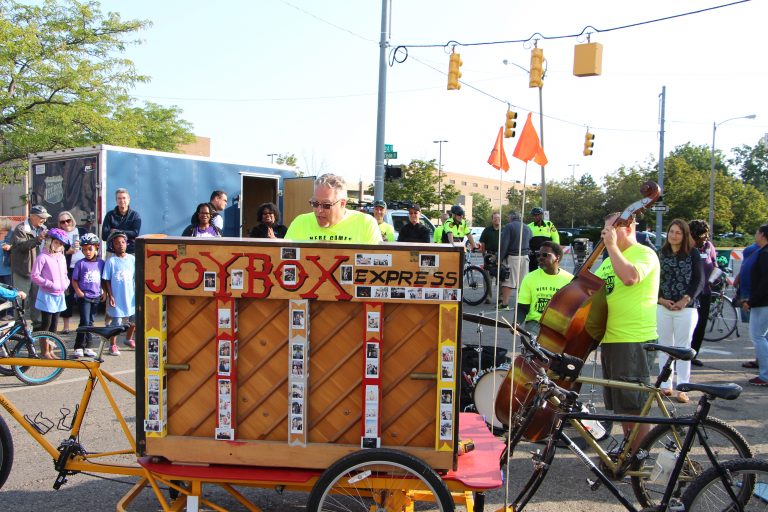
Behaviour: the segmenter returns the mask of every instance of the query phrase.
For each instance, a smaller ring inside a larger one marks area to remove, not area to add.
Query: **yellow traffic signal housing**
[[[537,48],[533,48],[531,54],[531,58],[529,80],[529,87],[532,88],[537,87],[541,88],[543,85],[543,64],[544,58],[543,49]]]
[[[590,156],[593,154],[593,150],[595,135],[589,132],[586,132],[583,153],[584,156]]]
[[[518,115],[515,111],[508,110],[506,114],[505,130],[504,135],[505,138],[512,138],[515,136],[516,120]]]
[[[600,43],[587,43],[576,45],[574,49],[574,54],[573,75],[581,77],[601,75],[602,65],[602,54],[603,48]]]
[[[460,54],[456,53],[451,53],[449,63],[448,81],[447,90],[458,90],[461,86],[459,80],[462,75],[460,71],[460,67],[463,63],[460,58]]]

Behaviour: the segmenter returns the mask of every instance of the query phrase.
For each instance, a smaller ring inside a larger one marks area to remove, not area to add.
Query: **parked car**
[[[716,238],[720,239],[725,238],[733,238],[735,239],[744,238],[744,234],[739,232],[726,232],[717,235]]]
[[[400,230],[405,224],[409,222],[408,214],[408,210],[387,210],[385,214],[384,221],[392,225],[395,232],[395,240],[397,240]],[[435,228],[429,218],[422,213],[420,216],[420,222],[428,228],[430,232],[430,242],[432,239],[434,234]],[[363,211],[372,215],[372,208],[367,208]]]
[[[470,231],[474,240],[476,244],[479,244],[479,240],[482,233],[485,228],[486,227],[472,227],[471,226]],[[465,242],[466,250],[469,251],[469,242],[468,238],[465,238]],[[478,250],[477,248],[476,251]]]

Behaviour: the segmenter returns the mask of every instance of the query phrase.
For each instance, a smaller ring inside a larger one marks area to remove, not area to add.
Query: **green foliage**
[[[38,5],[25,5],[9,0],[0,0],[0,83],[5,93],[0,98],[0,163],[17,162],[29,153],[100,143],[170,151],[176,150],[177,145],[194,141],[190,125],[179,117],[181,112],[178,107],[164,107],[149,102],[140,107],[133,104],[128,92],[134,85],[148,81],[148,77],[138,74],[132,62],[122,56],[128,46],[139,42],[130,38],[138,31],[148,26],[150,22],[137,20],[124,21],[115,13],[102,13],[98,1],[46,0]]]
[[[739,173],[744,182],[753,186],[759,190],[768,197],[768,148],[763,144],[758,144],[752,148],[746,145],[733,149],[735,155],[730,164],[739,167]]]
[[[491,224],[491,218],[493,211],[490,200],[480,193],[472,193],[472,226],[486,226]]]
[[[284,165],[296,167],[297,163],[297,159],[293,153],[290,154],[286,153],[284,154],[279,154],[275,160],[275,164],[276,163],[280,165]]]
[[[431,218],[439,217],[439,209],[441,203],[448,207],[453,204],[460,192],[453,185],[444,183],[439,187],[437,168],[435,160],[426,161],[414,159],[407,166],[403,166],[403,174],[401,179],[385,182],[384,187],[384,200],[417,203],[422,206],[423,213]],[[437,193],[440,187],[442,193]]]

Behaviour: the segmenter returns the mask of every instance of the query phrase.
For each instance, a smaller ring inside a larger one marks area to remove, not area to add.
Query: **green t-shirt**
[[[624,285],[615,275],[613,267],[608,257],[594,273],[605,281],[608,312],[606,330],[602,343],[646,342],[657,339],[656,317],[660,272],[659,260],[654,251],[643,244],[635,243],[621,253],[634,267],[639,275],[639,282],[631,286]]]
[[[301,214],[292,220],[284,239],[297,240],[369,244],[379,244],[383,239],[377,222],[371,215],[347,209],[344,218],[336,225],[326,228],[318,226],[314,213]]]
[[[437,226],[434,232],[433,239],[434,243],[441,243],[442,240],[443,228],[444,225]]]
[[[569,272],[561,268],[557,274],[553,275],[546,273],[543,269],[539,268],[525,276],[520,286],[518,300],[519,304],[529,304],[530,308],[525,318],[525,321],[539,321],[543,312],[553,295],[561,288],[570,283],[574,276]]]
[[[443,225],[442,242],[448,242],[447,236],[449,232],[453,234],[454,241],[459,242],[463,241],[463,238],[469,234],[471,230],[466,220],[462,219],[459,224],[455,224],[453,219],[448,219]]]
[[[393,226],[385,222],[380,222],[378,226],[380,230],[383,241],[391,242],[395,240],[394,230]]]

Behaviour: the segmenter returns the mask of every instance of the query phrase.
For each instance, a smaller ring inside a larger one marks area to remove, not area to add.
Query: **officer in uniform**
[[[529,264],[529,271],[532,272],[538,268],[538,252],[542,243],[548,240],[560,244],[560,238],[556,227],[552,222],[543,220],[543,209],[539,207],[533,207],[530,213],[533,218],[533,222],[529,223],[528,225],[532,232],[532,236],[530,241]]]
[[[442,243],[462,242],[465,236],[468,237],[470,244],[470,249],[473,250],[476,248],[476,244],[471,233],[470,227],[466,221],[464,209],[458,205],[453,205],[450,211],[452,218],[446,221],[443,225]]]

